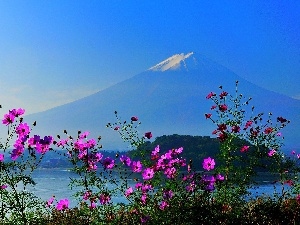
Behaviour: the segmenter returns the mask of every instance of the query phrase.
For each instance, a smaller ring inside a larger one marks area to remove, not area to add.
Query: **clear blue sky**
[[[174,54],[193,51],[203,55],[225,66],[244,78],[265,88],[296,98],[300,98],[300,1],[233,1],[155,1],[120,1],[111,0],[103,1],[65,1],[61,0],[41,1],[15,1],[0,1],[0,101],[5,110],[12,107],[25,107],[28,113],[38,112],[91,94],[137,74]]]

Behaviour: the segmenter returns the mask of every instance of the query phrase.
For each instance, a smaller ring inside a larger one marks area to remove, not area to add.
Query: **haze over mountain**
[[[27,122],[37,120],[37,125],[34,129],[34,133],[49,134],[63,134],[64,128],[73,136],[77,135],[77,130],[90,131],[92,137],[102,136],[103,149],[125,149],[128,144],[124,144],[116,132],[104,127],[109,122],[115,122],[114,111],[117,111],[122,120],[129,121],[131,116],[137,116],[142,123],[140,129],[141,135],[150,130],[155,137],[165,134],[175,134],[210,135],[214,128],[211,122],[204,119],[204,114],[209,112],[212,102],[205,98],[208,93],[213,91],[218,93],[220,84],[228,93],[233,93],[235,89],[235,81],[239,80],[239,92],[248,97],[252,97],[251,106],[254,105],[257,113],[264,112],[273,112],[275,122],[277,116],[282,116],[292,121],[282,133],[285,137],[286,148],[299,148],[300,132],[296,132],[300,126],[300,101],[259,87],[243,79],[223,66],[219,65],[200,55],[192,52],[186,54],[182,53],[174,55],[143,72],[97,93],[84,98],[43,112],[30,115],[24,118]]]

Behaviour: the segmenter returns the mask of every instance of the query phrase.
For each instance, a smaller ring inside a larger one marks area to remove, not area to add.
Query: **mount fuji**
[[[285,139],[286,148],[300,149],[300,129],[300,101],[259,87],[245,80],[226,68],[198,54],[191,52],[186,54],[182,53],[174,55],[143,72],[97,93],[73,102],[25,117],[25,121],[38,121],[34,131],[43,135],[54,134],[62,134],[65,128],[69,134],[75,136],[78,130],[84,131],[89,130],[93,137],[102,136],[101,142],[104,149],[125,149],[129,144],[124,144],[116,132],[105,127],[108,122],[115,122],[114,111],[117,111],[122,120],[128,120],[133,116],[137,116],[142,123],[139,130],[141,135],[150,130],[154,136],[173,134],[205,135],[210,136],[214,128],[210,121],[204,119],[204,114],[209,112],[212,103],[205,98],[210,91],[219,92],[218,86],[222,85],[224,90],[230,93],[235,92],[235,81],[239,80],[239,92],[245,96],[254,98],[251,104],[255,106],[255,112],[273,113],[274,117],[282,116],[292,121],[283,131]]]

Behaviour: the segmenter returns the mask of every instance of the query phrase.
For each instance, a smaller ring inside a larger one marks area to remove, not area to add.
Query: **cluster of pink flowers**
[[[25,113],[25,109],[20,108],[18,109],[13,109],[8,112],[10,113],[5,114],[3,120],[2,118],[2,123],[6,125],[9,125],[13,123],[16,117],[23,115]]]
[[[157,145],[151,154],[152,166],[144,168],[140,161],[132,161],[128,156],[122,155],[119,160],[125,165],[131,168],[134,173],[141,173],[144,183],[137,183],[135,186],[135,190],[133,187],[129,187],[124,194],[126,197],[130,197],[135,191],[140,191],[141,195],[140,200],[142,204],[146,204],[147,196],[149,191],[153,190],[151,182],[156,173],[162,172],[168,179],[172,179],[176,178],[178,172],[178,168],[186,165],[185,159],[179,158],[180,152],[182,154],[183,148],[174,149],[170,150],[164,154],[159,155],[160,149]],[[161,201],[159,208],[163,210],[168,207],[168,203],[165,201]],[[173,194],[169,194],[170,198],[174,195]],[[164,195],[167,196],[167,194]]]
[[[11,153],[11,159],[13,160],[17,160],[19,156],[21,156],[23,153],[25,149],[26,143],[28,147],[29,148],[33,148],[37,151],[36,152],[44,154],[46,152],[50,149],[50,145],[52,144],[53,140],[54,139],[50,136],[45,136],[44,138],[40,138],[40,136],[36,135],[32,137],[29,136],[30,132],[30,128],[28,124],[24,123],[22,119],[21,118],[19,124],[16,125],[15,130],[16,135],[17,133],[17,138],[13,146],[14,147]],[[25,110],[20,108],[18,109],[14,109],[9,111],[9,113],[4,115],[4,117],[2,121],[3,124],[8,125],[12,124],[15,122],[15,118],[20,116],[24,114]]]
[[[67,199],[62,199],[60,200],[59,200],[56,206],[56,209],[60,211],[65,210],[69,208],[69,200]],[[52,205],[55,199],[54,195],[53,197],[52,197],[46,202],[46,206],[49,207]]]
[[[59,147],[64,147],[70,144],[73,148],[67,152],[70,158],[75,157],[76,159],[81,161],[85,163],[85,164],[89,166],[87,167],[88,171],[93,171],[97,170],[98,166],[98,164],[102,164],[103,168],[108,169],[113,169],[115,165],[115,164],[114,160],[109,157],[107,157],[103,159],[103,155],[99,152],[94,151],[97,144],[95,140],[96,139],[88,139],[89,132],[87,131],[82,133],[81,133],[76,140],[71,139],[61,139],[55,144]]]
[[[197,174],[192,173],[191,175],[189,172],[189,174],[183,177],[183,181],[189,181],[189,183],[186,187],[186,190],[189,192],[194,192],[198,185],[199,185],[200,188],[206,191],[211,191],[215,190],[215,183],[219,181],[223,181],[225,179],[223,175],[219,174],[215,175],[210,175],[204,174],[199,181],[195,175]],[[204,170],[209,171],[214,169],[215,165],[215,161],[213,158],[209,157],[204,159],[202,165]]]

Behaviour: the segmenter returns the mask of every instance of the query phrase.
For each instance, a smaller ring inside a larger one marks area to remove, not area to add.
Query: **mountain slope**
[[[210,122],[205,120],[204,113],[208,113],[212,103],[204,98],[210,91],[219,92],[218,88],[221,84],[227,92],[233,93],[235,89],[235,81],[240,80],[239,91],[246,96],[253,97],[252,104],[256,106],[258,112],[273,112],[274,116],[283,116],[293,121],[284,133],[289,147],[298,147],[296,142],[300,137],[299,133],[295,132],[300,125],[300,101],[261,88],[243,79],[227,69],[201,56],[193,54],[179,54],[180,61],[178,57],[172,57],[142,73],[83,99],[51,109],[47,111],[30,115],[25,119],[38,122],[37,131],[44,134],[62,134],[63,129],[68,129],[74,136],[77,130],[89,130],[93,134],[102,136],[104,149],[114,149],[125,148],[121,140],[116,133],[104,127],[109,122],[115,122],[114,110],[125,120],[134,115],[138,116],[142,124],[140,128],[142,134],[146,131],[152,131],[153,135],[173,134],[210,135],[213,128]]]

